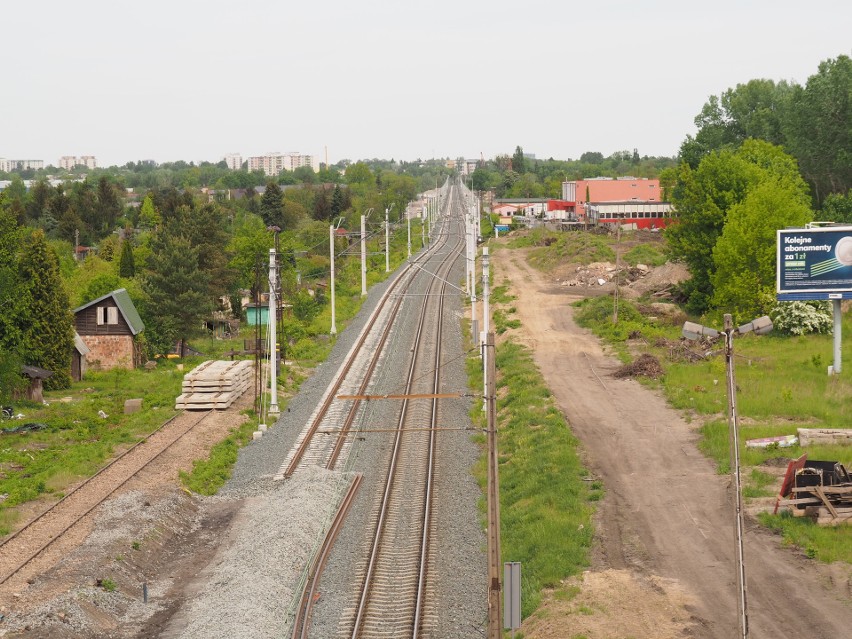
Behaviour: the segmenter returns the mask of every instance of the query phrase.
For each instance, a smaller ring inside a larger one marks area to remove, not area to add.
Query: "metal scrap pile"
[[[852,523],[852,478],[843,464],[833,461],[808,460],[805,454],[798,459],[789,463],[776,504],[775,513],[781,505],[789,507],[794,516],[805,516],[813,518],[819,525],[835,525],[839,523]]]

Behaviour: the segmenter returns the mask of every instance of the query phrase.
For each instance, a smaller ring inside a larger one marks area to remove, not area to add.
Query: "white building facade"
[[[289,153],[283,154],[276,152],[260,156],[248,157],[248,167],[249,171],[261,170],[268,176],[276,176],[281,174],[284,170],[291,171],[303,167],[309,167],[316,172],[316,161],[314,157],[309,155],[302,155],[298,153]]]
[[[242,155],[235,153],[227,154],[223,157],[228,169],[236,171],[241,169],[242,165]]]
[[[93,169],[97,168],[97,161],[95,156],[62,156],[59,160],[59,168],[70,171],[74,169],[76,166],[81,165],[89,169]]]
[[[31,169],[35,170],[44,168],[44,160],[11,160],[0,158],[0,171],[5,172],[21,171]]]

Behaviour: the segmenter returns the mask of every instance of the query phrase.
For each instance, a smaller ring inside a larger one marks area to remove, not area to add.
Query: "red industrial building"
[[[573,204],[574,218],[578,222],[592,224],[631,224],[638,228],[663,228],[669,224],[673,216],[671,204],[663,202],[658,179],[640,178],[627,176],[615,178],[600,177],[582,180],[562,182],[562,203]]]

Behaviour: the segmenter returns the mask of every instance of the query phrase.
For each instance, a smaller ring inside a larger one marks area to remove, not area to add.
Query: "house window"
[[[97,325],[118,325],[118,311],[117,307],[96,307],[96,321]]]

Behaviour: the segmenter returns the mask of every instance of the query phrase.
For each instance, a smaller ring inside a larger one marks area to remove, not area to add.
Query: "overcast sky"
[[[37,0],[0,4],[0,38],[4,61],[0,78],[0,158],[41,160],[54,165],[62,155],[95,155],[102,167],[138,159],[218,161],[229,151],[249,155],[295,151],[328,159],[466,157],[512,153],[517,145],[540,158],[575,159],[585,151],[611,152],[637,147],[641,155],[674,155],[707,97],[754,78],[789,79],[804,84],[822,60],[852,53],[852,3],[847,0],[718,0],[699,2],[684,0],[586,0],[433,0],[424,3],[401,0],[74,0]]]

